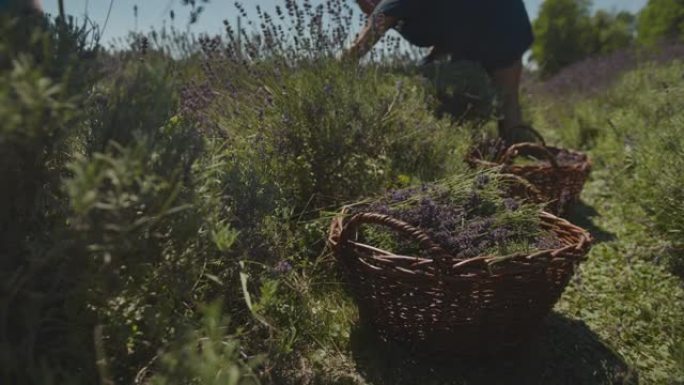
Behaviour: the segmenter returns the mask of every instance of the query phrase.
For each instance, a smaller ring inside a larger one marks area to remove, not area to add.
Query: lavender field
[[[101,46],[97,26],[43,15],[20,16],[0,14],[0,384],[216,384],[374,384],[684,384],[684,57],[684,46],[675,40],[648,47],[635,45],[582,59],[545,78],[529,67],[523,85],[523,115],[552,145],[585,152],[592,158],[592,174],[566,219],[590,232],[595,242],[550,315],[515,352],[491,357],[417,354],[399,343],[381,341],[372,327],[360,322],[359,308],[327,240],[330,223],[344,205],[393,216],[422,228],[460,261],[483,255],[510,255],[562,247],[539,223],[541,205],[519,197],[501,196],[504,184],[494,172],[474,172],[464,160],[475,142],[496,132],[500,96],[480,67],[467,63],[443,63],[441,67],[417,67],[418,52],[409,50],[393,35],[359,65],[336,58],[353,35],[361,16],[350,2],[328,1],[321,5],[286,0],[277,7],[237,11],[256,15],[254,34],[227,20],[220,35],[194,35],[173,27],[130,34],[118,48]],[[371,227],[362,236],[378,247],[420,254],[420,246]]]

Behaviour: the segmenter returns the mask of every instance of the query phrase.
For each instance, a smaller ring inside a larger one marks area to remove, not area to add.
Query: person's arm
[[[377,0],[356,0],[357,3],[363,12],[367,15],[371,15],[375,9],[375,8],[377,4]]]
[[[358,60],[366,54],[382,37],[386,33],[388,29],[392,28],[397,22],[396,18],[379,14],[373,14],[369,17],[368,21],[351,47],[346,50],[343,55],[343,59],[354,60]]]

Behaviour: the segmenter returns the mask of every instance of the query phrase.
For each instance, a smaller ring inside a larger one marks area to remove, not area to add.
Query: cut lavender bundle
[[[544,238],[544,244],[549,243],[550,234],[543,234],[539,227],[539,206],[517,201],[512,198],[502,198],[500,189],[503,184],[495,176],[488,173],[479,173],[466,182],[435,184],[390,191],[379,199],[369,203],[355,206],[352,210],[352,214],[364,212],[386,215],[421,229],[435,242],[448,252],[461,259],[465,259],[485,254],[500,255],[523,251],[528,251],[537,247],[536,241]],[[419,252],[418,244],[386,228],[371,226],[366,226],[360,234],[364,241],[397,253],[406,255]]]

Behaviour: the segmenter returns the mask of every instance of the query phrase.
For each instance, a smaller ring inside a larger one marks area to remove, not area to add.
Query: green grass
[[[601,243],[595,246],[587,263],[583,265],[578,279],[569,289],[557,308],[564,313],[583,320],[638,372],[643,383],[678,383],[684,380],[684,293],[682,281],[674,276],[683,254],[670,251],[681,239],[677,232],[668,232],[682,228],[672,218],[680,219],[684,206],[681,200],[671,203],[681,192],[681,159],[680,153],[682,125],[683,65],[677,62],[660,67],[648,65],[625,75],[619,83],[600,95],[568,106],[559,101],[542,102],[536,116],[540,125],[566,145],[587,148],[594,161],[595,170],[583,196],[585,207],[577,212],[575,221],[593,230]],[[591,136],[591,142],[581,140]]]
[[[668,272],[666,266],[657,265],[650,261],[653,250],[654,237],[644,228],[639,232],[628,228],[637,224],[627,222],[620,214],[624,212],[615,198],[602,196],[603,183],[596,179],[587,186],[584,197],[587,206],[596,210],[587,224],[599,237],[599,243],[595,245],[587,261],[557,307],[560,312],[575,319],[581,319],[612,349],[623,358],[625,363],[638,374],[642,383],[660,384],[682,379],[683,373],[681,342],[684,338],[684,290],[681,281]],[[599,171],[593,178],[600,178],[603,173]],[[575,221],[587,221],[586,217]]]

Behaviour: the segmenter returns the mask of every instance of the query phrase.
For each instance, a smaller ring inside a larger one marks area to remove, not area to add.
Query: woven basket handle
[[[546,148],[546,144],[545,140],[541,134],[536,129],[531,126],[523,124],[516,126],[512,130],[517,130],[521,129],[529,132],[535,136],[541,144]]]
[[[521,143],[510,146],[501,158],[501,162],[506,163],[508,162],[517,156],[522,152],[526,153],[530,153],[534,152],[540,154],[549,161],[554,168],[558,168],[559,165],[555,157],[544,145],[533,143]]]
[[[383,225],[404,235],[418,242],[421,247],[442,267],[447,266],[443,262],[445,256],[450,255],[435,243],[431,239],[425,232],[407,223],[387,215],[372,213],[359,213],[352,216],[343,227],[339,236],[339,244],[344,245],[359,226],[365,223],[370,224]]]

